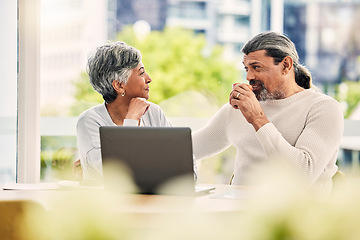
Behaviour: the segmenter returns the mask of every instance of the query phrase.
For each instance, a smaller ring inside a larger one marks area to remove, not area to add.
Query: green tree
[[[346,103],[346,109],[344,114],[345,118],[349,118],[353,112],[360,102],[360,82],[356,82],[352,81],[344,80],[341,84],[337,86],[337,93],[335,97],[338,101]]]
[[[194,91],[202,93],[209,101],[218,106],[224,104],[227,100],[232,87],[232,83],[240,81],[240,75],[234,62],[226,62],[223,57],[223,48],[218,45],[209,50],[204,35],[194,35],[193,31],[175,28],[165,28],[163,32],[157,31],[152,31],[143,39],[137,38],[131,26],[127,26],[117,36],[117,40],[125,42],[141,51],[143,58],[142,60],[146,69],[153,81],[150,85],[150,101],[157,103],[186,91]],[[76,103],[72,110],[72,115],[77,115],[90,106],[84,102],[90,102],[90,104],[98,103],[103,101],[100,95],[93,90],[88,82],[88,76],[84,73],[76,82],[76,89],[75,98],[82,103]]]
[[[79,78],[74,81],[75,89],[75,96],[76,101],[70,108],[70,115],[74,116],[78,116],[79,114],[85,110],[102,102],[103,102],[103,99],[101,95],[93,89],[89,81],[89,76],[84,71],[79,77]]]

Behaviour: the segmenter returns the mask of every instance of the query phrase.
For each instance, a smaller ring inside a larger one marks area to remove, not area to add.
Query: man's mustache
[[[250,80],[249,83],[250,85],[257,84],[262,85],[263,87],[263,82],[259,80]]]

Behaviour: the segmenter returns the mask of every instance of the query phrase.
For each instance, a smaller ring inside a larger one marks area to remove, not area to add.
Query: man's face
[[[259,101],[263,101],[269,99],[281,99],[286,96],[282,90],[283,83],[284,81],[282,77],[283,67],[284,66],[280,63],[276,66],[273,58],[265,55],[267,51],[263,50],[259,50],[249,53],[248,55],[244,55],[243,63],[247,74],[246,78],[249,82],[249,84],[253,87],[253,91]]]

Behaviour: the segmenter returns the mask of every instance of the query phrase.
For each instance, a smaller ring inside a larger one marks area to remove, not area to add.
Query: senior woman
[[[77,139],[81,165],[83,172],[83,183],[96,183],[102,175],[102,166],[99,131],[99,126],[143,126],[168,127],[172,126],[158,105],[147,101],[149,97],[149,85],[152,81],[141,61],[141,55],[140,51],[122,42],[112,42],[99,47],[93,55],[89,57],[88,62],[87,69],[91,84],[94,89],[103,96],[104,103],[98,105],[83,112],[79,117],[77,124]]]

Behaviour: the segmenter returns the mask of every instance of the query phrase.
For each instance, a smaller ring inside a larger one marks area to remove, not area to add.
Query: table
[[[123,200],[127,205],[121,209],[125,211],[138,213],[140,212],[147,213],[176,211],[179,204],[186,204],[201,211],[218,212],[225,212],[243,210],[242,202],[246,200],[246,196],[240,195],[249,189],[244,186],[220,184],[200,184],[200,186],[208,187],[209,186],[214,186],[216,190],[212,190],[208,193],[194,196],[194,197],[181,196],[161,195],[128,194],[119,194],[117,197],[115,193],[110,193],[111,197],[116,197],[119,201]],[[3,190],[1,187],[0,194],[0,201],[9,200],[32,200],[42,204],[47,208],[52,208],[50,198],[56,198],[65,197],[69,194],[75,196],[78,191],[66,189],[46,190]],[[106,190],[97,189],[90,191],[93,193],[104,194]],[[80,194],[84,193],[84,190],[80,190]]]
[[[89,224],[103,234],[121,234],[125,231],[136,239],[169,239],[175,231],[179,231],[183,234],[198,234],[201,239],[213,237],[217,234],[221,235],[227,228],[236,229],[230,223],[236,223],[235,218],[244,211],[247,199],[246,194],[249,188],[233,185],[211,184],[202,184],[202,186],[214,186],[216,189],[207,194],[196,196],[147,195],[139,194],[119,194],[99,189],[89,191],[85,190],[4,190],[0,189],[0,203],[6,201],[34,201],[44,207],[45,211],[52,214],[46,221],[37,219],[34,214],[31,229],[41,229],[34,232],[41,232],[45,229],[51,229],[52,234],[66,234],[62,239],[71,239],[75,233],[89,231]],[[53,226],[62,222],[66,226]],[[35,223],[41,223],[38,227]]]

